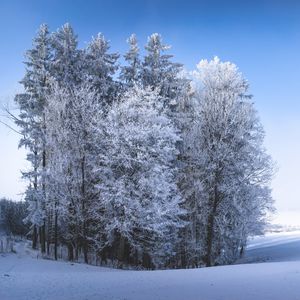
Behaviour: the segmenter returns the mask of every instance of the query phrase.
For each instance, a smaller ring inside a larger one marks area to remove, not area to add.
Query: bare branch
[[[4,125],[10,129],[14,132],[18,134],[23,136],[23,134],[18,131],[6,123],[0,120],[0,123]]]

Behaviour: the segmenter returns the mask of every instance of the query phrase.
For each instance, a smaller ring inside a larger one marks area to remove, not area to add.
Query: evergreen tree
[[[27,172],[23,172],[23,177],[29,180],[29,185],[26,194],[26,199],[29,203],[29,214],[27,220],[32,224],[33,248],[37,248],[37,235],[39,230],[40,241],[42,248],[42,252],[45,252],[45,241],[46,237],[45,226],[45,184],[44,173],[46,165],[45,132],[46,132],[45,115],[46,98],[48,93],[49,85],[49,70],[51,59],[51,52],[49,32],[47,25],[41,25],[36,37],[33,41],[33,49],[27,51],[26,55],[27,61],[25,62],[26,68],[26,73],[21,83],[24,88],[24,93],[16,95],[15,100],[19,107],[20,111],[19,117],[16,121],[17,125],[21,128],[21,132],[23,136],[20,142],[20,147],[24,146],[28,151],[27,159],[30,163],[32,167],[31,171]]]
[[[103,104],[107,104],[112,103],[118,94],[118,83],[114,81],[113,77],[118,68],[117,64],[116,64],[120,54],[114,53],[108,53],[110,46],[108,41],[104,37],[100,32],[96,38],[92,39],[85,52],[85,65],[87,76],[87,80],[93,87],[97,92],[99,96],[100,100]]]
[[[83,55],[82,51],[77,49],[78,43],[78,38],[70,24],[67,23],[51,35],[51,43],[53,50],[54,56],[51,65],[51,76],[62,86],[69,89],[71,91],[77,85],[81,83],[83,78],[82,70],[83,58],[82,60]]]
[[[145,57],[142,65],[143,67],[141,73],[143,87],[149,87],[154,90],[154,89],[158,89],[160,95],[164,97],[167,106],[171,107],[177,105],[178,95],[180,95],[182,91],[182,85],[185,85],[185,80],[184,80],[178,76],[182,69],[182,64],[171,62],[172,55],[165,54],[163,53],[171,48],[171,47],[167,45],[163,44],[162,38],[160,34],[154,32],[148,39],[147,45],[145,47],[147,53]]]
[[[131,87],[135,84],[139,83],[140,79],[140,74],[141,64],[139,56],[139,48],[137,43],[137,39],[135,34],[133,34],[128,38],[127,42],[129,45],[129,50],[124,56],[125,60],[128,65],[122,67],[121,70],[120,79],[124,82],[126,86]]]

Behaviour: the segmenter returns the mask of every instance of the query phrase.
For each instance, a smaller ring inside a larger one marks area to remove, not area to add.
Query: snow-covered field
[[[250,243],[245,259],[251,258],[253,262],[255,256],[264,255],[268,256],[268,260],[277,262],[243,264],[199,269],[155,271],[124,271],[90,266],[82,264],[75,264],[38,259],[35,252],[28,250],[26,245],[22,244],[18,245],[16,254],[0,255],[0,300],[26,299],[30,300],[41,299],[71,300],[133,299],[170,299],[227,300],[241,299],[246,300],[252,299],[273,300],[300,300],[300,232],[285,234],[274,234],[254,239]],[[279,259],[278,253],[282,254]]]

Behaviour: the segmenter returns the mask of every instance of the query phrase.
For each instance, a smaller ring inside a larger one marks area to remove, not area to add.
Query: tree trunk
[[[120,238],[118,253],[118,260],[120,264],[121,269],[123,265],[124,262],[125,264],[125,239],[122,235]]]
[[[46,156],[45,143],[43,142],[42,161],[43,172],[42,175],[42,184],[43,198],[44,196],[43,202],[44,210],[47,214],[45,207],[46,195],[46,190],[45,177],[44,173],[46,168]],[[41,252],[44,253],[46,252],[46,219],[44,218],[43,224],[41,232],[42,233],[41,248]],[[43,119],[44,125],[45,127],[45,114],[43,114]],[[48,225],[49,227],[49,224]]]
[[[152,266],[151,262],[151,259],[148,253],[144,252],[143,255],[143,266],[147,269],[151,269],[151,264]]]
[[[240,258],[242,258],[244,254],[244,246],[241,246],[240,253]]]
[[[68,245],[68,259],[69,261],[73,261],[74,259],[73,246],[70,242]]]
[[[37,229],[36,225],[33,225],[32,240],[32,247],[33,249],[37,249]]]
[[[82,157],[81,166],[82,184],[81,188],[82,196],[82,213],[84,218],[83,223],[83,247],[84,259],[85,263],[88,263],[88,246],[87,235],[86,212],[86,207],[85,203],[86,199],[85,176],[85,156]]]
[[[54,256],[55,260],[57,260],[57,256],[58,240],[58,220],[57,211],[55,208],[55,212],[54,229]]]
[[[214,189],[214,190],[212,209],[210,213],[208,218],[207,231],[207,235],[206,246],[207,250],[206,257],[206,266],[208,267],[212,266],[213,263],[212,250],[214,238],[214,226],[217,208],[218,203],[219,201],[219,197],[216,183]]]
[[[49,257],[50,253],[50,249],[51,239],[52,221],[52,215],[49,213],[47,220],[47,225],[48,223],[47,230],[47,254]]]
[[[41,248],[41,252],[44,253],[46,252],[46,235],[45,224],[45,220],[44,223],[40,229],[40,240]]]

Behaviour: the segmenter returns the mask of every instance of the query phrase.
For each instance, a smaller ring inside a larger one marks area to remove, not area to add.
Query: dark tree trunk
[[[79,257],[79,251],[78,242],[78,238],[76,243],[75,250],[75,261],[78,261]]]
[[[151,269],[152,265],[150,256],[149,255],[149,254],[144,252],[143,255],[143,266],[147,269]]]
[[[125,263],[125,242],[126,242],[124,237],[122,236],[120,236],[119,246],[118,253],[118,260],[120,265],[118,266],[121,268],[123,267],[123,263]]]
[[[33,229],[32,244],[32,248],[35,249],[37,249],[38,237],[38,233],[39,235],[36,224],[35,226],[34,224]],[[37,176],[37,168],[36,163],[35,161],[34,172],[35,172],[34,179],[34,190],[37,191],[37,185],[38,181]],[[37,155],[37,151],[35,148],[34,152],[34,156],[36,159]],[[37,206],[37,203],[36,204]]]
[[[81,187],[82,197],[82,213],[84,217],[83,224],[83,247],[84,259],[85,263],[88,263],[88,248],[87,233],[86,214],[86,207],[85,203],[86,199],[86,194],[85,179],[86,181],[85,174],[85,156],[83,156],[81,164],[82,185]]]
[[[218,202],[219,202],[219,197],[216,183],[215,185],[214,189],[214,193],[212,201],[212,209],[210,213],[208,218],[207,229],[206,250],[207,248],[206,259],[206,266],[208,267],[212,266],[213,263],[212,250],[214,238],[214,230],[215,220]]]
[[[88,248],[86,244],[83,246],[84,260],[84,261],[87,265],[88,263]]]
[[[244,254],[244,246],[241,246],[240,253],[240,258],[242,258]]]
[[[45,220],[44,223],[40,229],[40,240],[41,248],[41,252],[44,253],[46,252],[46,235],[45,224]]]
[[[46,219],[44,219],[41,232],[42,235],[40,236],[42,237],[41,242],[41,252],[44,253],[46,252],[46,238],[47,240],[46,233]],[[45,173],[46,163],[46,156],[45,143],[43,143],[42,160],[42,164],[43,170]],[[45,181],[44,174],[42,174],[42,187],[44,199],[44,209],[46,213],[45,205],[46,197],[46,186]],[[45,116],[43,113],[44,125],[45,127]]]
[[[47,219],[47,253],[48,257],[50,254],[50,248],[51,238],[52,222],[52,218],[50,212]]]
[[[73,261],[74,259],[73,246],[70,242],[68,245],[68,259],[69,261]]]
[[[32,240],[32,247],[33,249],[37,249],[37,238],[38,240],[37,235],[38,235],[37,232],[37,226],[35,225],[33,225]]]
[[[58,240],[58,218],[56,209],[55,208],[55,212],[54,229],[54,256],[55,260],[57,260],[57,256]]]

